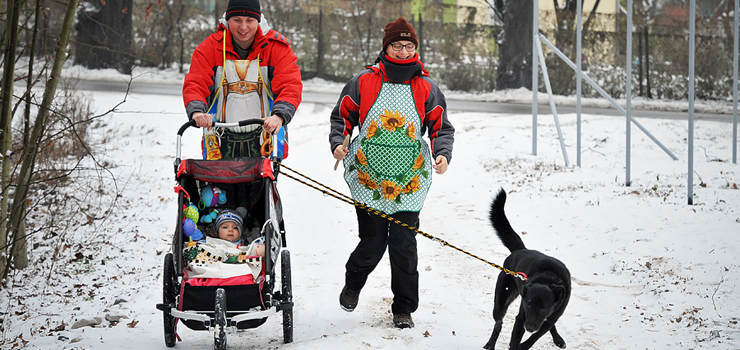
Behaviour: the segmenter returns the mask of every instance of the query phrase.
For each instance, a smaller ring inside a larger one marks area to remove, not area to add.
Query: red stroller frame
[[[264,323],[268,317],[282,310],[284,343],[290,343],[293,339],[293,312],[290,260],[288,249],[283,249],[286,245],[281,203],[277,189],[278,160],[274,151],[271,158],[248,157],[214,160],[180,159],[182,133],[190,127],[196,127],[195,121],[191,120],[180,128],[177,135],[177,152],[175,162],[178,198],[178,212],[175,232],[170,253],[166,254],[164,261],[163,302],[156,307],[164,313],[164,334],[166,346],[173,347],[179,338],[175,332],[178,319],[190,329],[214,331],[214,348],[218,350],[226,349],[226,328],[246,329],[258,327]],[[184,272],[183,249],[186,243],[183,231],[183,206],[186,202],[186,192],[192,203],[198,203],[200,198],[198,182],[222,184],[262,183],[259,198],[264,204],[264,215],[260,221],[262,234],[265,238],[265,255],[263,259],[264,276],[259,284],[216,286],[195,286],[185,283],[187,277]],[[215,123],[214,127],[232,127],[263,123],[262,119],[253,119],[234,123]],[[276,280],[276,268],[278,257],[280,257],[280,291],[274,291]]]

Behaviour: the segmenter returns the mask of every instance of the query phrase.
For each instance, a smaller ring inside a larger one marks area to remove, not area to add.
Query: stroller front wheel
[[[282,300],[282,304],[287,306],[282,309],[283,317],[283,327],[284,343],[291,343],[293,340],[293,319],[292,296],[291,264],[290,259],[290,252],[287,250],[283,250],[281,254],[281,281],[282,289],[281,294]]]
[[[165,257],[164,263],[163,280],[163,299],[164,329],[164,333],[165,343],[167,347],[174,347],[176,344],[176,340],[175,325],[176,321],[175,317],[171,315],[170,308],[175,307],[176,289],[175,270],[174,268],[173,255],[169,252]]]
[[[227,345],[226,332],[226,298],[224,289],[220,288],[216,290],[215,301],[215,320],[214,343],[214,350],[225,350]]]

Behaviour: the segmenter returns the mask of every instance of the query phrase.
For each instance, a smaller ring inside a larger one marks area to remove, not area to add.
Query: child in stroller
[[[238,207],[235,213],[229,210],[223,211],[218,215],[215,223],[218,238],[224,240],[229,241],[237,245],[241,245],[245,242],[250,245],[254,245],[254,254],[258,256],[264,256],[264,237],[256,237],[255,233],[259,235],[259,226],[257,221],[249,215],[245,207]],[[243,224],[251,218],[251,225],[248,231],[245,229]]]
[[[189,242],[183,250],[183,255],[188,275],[187,284],[197,286],[234,285],[260,283],[262,271],[262,262],[261,258],[265,255],[264,238],[251,239],[244,236],[242,232],[243,220],[249,217],[247,210],[240,206],[235,212],[228,209],[220,211],[214,223],[208,224],[217,227],[218,237],[207,237],[205,241]],[[248,239],[252,241],[245,245]]]

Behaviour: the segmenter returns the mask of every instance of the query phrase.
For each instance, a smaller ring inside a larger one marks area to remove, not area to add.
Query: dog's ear
[[[555,296],[556,300],[560,301],[561,300],[564,298],[566,291],[564,286],[560,285],[555,285],[551,286],[551,288],[552,291]]]
[[[530,284],[525,283],[522,287],[521,293],[521,297],[524,298],[526,296],[530,286],[528,285]]]

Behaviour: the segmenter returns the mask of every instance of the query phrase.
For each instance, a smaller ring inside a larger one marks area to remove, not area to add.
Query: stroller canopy
[[[270,178],[274,180],[274,174],[271,161],[267,158],[253,157],[244,157],[240,158],[233,158],[218,160],[207,160],[185,159],[179,165],[176,177],[179,178],[184,175],[191,176],[197,180],[209,182],[222,183],[240,183],[256,181],[265,178]]]

